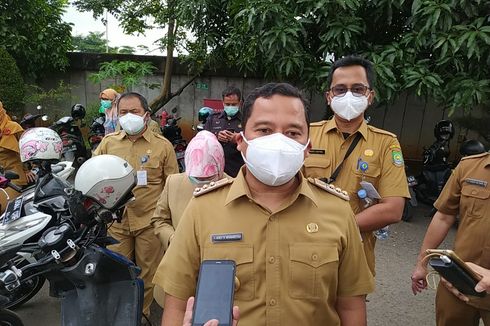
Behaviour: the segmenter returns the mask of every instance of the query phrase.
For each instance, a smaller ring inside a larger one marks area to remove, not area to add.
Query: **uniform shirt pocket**
[[[251,300],[255,297],[255,291],[254,272],[253,263],[254,259],[253,250],[253,246],[245,244],[241,245],[217,244],[204,247],[203,256],[203,260],[231,260],[235,261],[236,267],[236,276],[241,286],[235,291],[235,299],[244,301]]]
[[[310,155],[305,159],[304,165],[306,170],[306,174],[308,177],[319,178],[323,178],[330,177],[326,175],[331,163],[327,157],[321,156],[316,156]]]
[[[148,184],[160,184],[162,181],[162,171],[161,162],[156,158],[151,158],[148,162],[143,165],[143,169],[147,171],[147,180]]]
[[[488,200],[490,196],[490,190],[485,188],[474,185],[464,185],[461,192],[462,196],[461,201],[462,210],[464,211],[464,215],[474,218],[480,218],[484,216],[486,206],[489,202]]]
[[[290,246],[290,261],[289,294],[292,298],[305,299],[316,299],[325,298],[328,293],[328,287],[337,282],[338,266],[339,257],[337,247],[332,245],[305,243],[292,243]]]
[[[381,172],[381,168],[378,162],[374,161],[375,162],[365,162],[368,166],[367,170],[364,173],[359,166],[359,162],[353,165],[353,172],[356,177],[358,181],[355,189],[349,189],[347,190],[355,191],[359,190],[361,181],[366,181],[372,183],[374,187],[378,190],[378,182]]]

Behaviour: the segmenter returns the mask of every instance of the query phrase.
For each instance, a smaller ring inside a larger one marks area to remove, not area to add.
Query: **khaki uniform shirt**
[[[475,263],[485,268],[490,269],[490,153],[484,153],[463,158],[452,174],[434,205],[441,213],[452,215],[460,215],[460,220],[455,240],[454,250],[463,261],[467,261]],[[475,299],[475,303],[490,311],[490,296],[483,299]]]
[[[159,238],[165,250],[167,250],[170,237],[174,234],[175,229],[180,221],[182,215],[193,195],[193,192],[196,186],[190,182],[188,176],[184,173],[169,175],[167,179],[162,193],[158,201],[152,218],[151,219],[151,223],[155,229],[155,233]]]
[[[230,259],[235,261],[237,266],[236,273],[240,286],[236,291],[234,304],[239,306],[241,316],[240,323],[244,325],[341,325],[335,306],[338,296],[352,296],[363,295],[373,291],[374,284],[363,253],[359,231],[350,207],[346,201],[311,184],[299,174],[300,184],[294,194],[276,211],[272,212],[256,203],[250,194],[242,169],[233,182],[191,200],[177,229],[174,237],[152,281],[171,295],[184,300],[195,294],[200,261],[212,259]],[[234,234],[234,241],[219,241],[219,235]]]
[[[118,156],[129,162],[135,170],[145,170],[147,174],[147,186],[137,186],[132,190],[136,200],[127,205],[121,223],[114,223],[112,227],[127,229],[125,230],[136,231],[150,226],[150,221],[157,202],[163,189],[167,175],[178,173],[176,157],[173,147],[164,137],[153,132],[147,128],[142,137],[133,142],[127,137],[125,131],[119,131],[106,135],[94,152],[94,155],[106,154],[110,154]]]
[[[169,175],[167,179],[162,193],[157,203],[151,222],[152,225],[155,229],[155,233],[159,238],[165,250],[167,250],[170,237],[174,234],[186,207],[193,196],[193,192],[196,187],[185,173],[181,173],[179,174]],[[225,173],[223,177],[229,178]]]
[[[382,198],[387,197],[403,197],[410,198],[400,146],[395,134],[367,125],[364,120],[358,130],[362,136],[359,142],[345,162],[334,184],[347,191],[350,197],[350,204],[355,214],[362,212],[362,204],[357,195],[357,191],[361,189],[360,182],[365,181],[372,183]],[[310,136],[312,149],[304,164],[304,172],[307,177],[322,178],[329,178],[343,159],[350,145],[355,137],[356,132],[345,139],[341,132],[337,128],[335,119],[310,124]],[[372,232],[362,232],[364,248],[369,266],[373,274],[375,273],[375,259],[374,254],[375,238]]]

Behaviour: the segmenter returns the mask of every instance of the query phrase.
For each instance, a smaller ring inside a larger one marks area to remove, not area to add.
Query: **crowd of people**
[[[376,230],[400,221],[406,199],[410,199],[401,147],[395,134],[370,125],[365,121],[364,112],[375,100],[375,73],[370,62],[356,56],[348,56],[334,62],[327,80],[326,100],[333,112],[331,119],[310,123],[309,104],[297,88],[287,83],[269,83],[255,89],[243,99],[240,89],[230,86],[222,92],[224,111],[211,114],[202,130],[189,143],[185,153],[186,172],[179,173],[175,153],[171,144],[154,125],[146,98],[137,93],[118,94],[111,88],[100,93],[101,111],[106,117],[106,135],[92,155],[111,154],[121,157],[137,170],[137,186],[134,190],[135,200],[126,207],[121,223],[114,223],[108,233],[120,243],[108,247],[130,258],[140,267],[145,287],[143,311],[148,317],[153,298],[164,308],[162,324],[166,326],[190,324],[200,264],[204,259],[234,259],[239,286],[234,293],[233,321],[246,325],[367,325],[366,296],[374,291]],[[475,289],[480,292],[490,290],[490,241],[489,237],[490,155],[485,153],[464,158],[456,168],[435,205],[438,210],[428,229],[411,279],[414,295],[426,288],[427,263],[425,250],[438,247],[454,223],[459,219],[454,251],[483,278]],[[436,298],[436,325],[478,325],[480,319],[490,326],[490,296],[479,298],[461,294],[451,284],[440,282]],[[31,176],[15,160],[18,156],[18,138],[23,129],[10,120],[0,104],[0,164],[6,169],[15,169],[27,179]],[[367,189],[372,199],[369,205],[357,195],[360,189]]]

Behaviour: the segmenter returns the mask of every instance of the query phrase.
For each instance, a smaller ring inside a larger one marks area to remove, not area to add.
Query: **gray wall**
[[[416,165],[421,159],[423,146],[428,146],[434,141],[433,128],[437,121],[447,117],[447,113],[436,105],[412,94],[402,94],[393,105],[371,108],[366,113],[372,117],[371,124],[375,126],[395,133],[400,140],[406,161]],[[253,89],[264,83],[264,79],[257,77],[251,77],[247,78],[239,75],[232,69],[203,74],[186,87],[181,95],[171,100],[164,108],[169,112],[176,107],[176,115],[182,117],[180,124],[183,130],[184,137],[188,139],[193,135],[192,127],[197,124],[197,112],[203,105],[203,99],[208,98],[220,99],[222,90],[228,85],[234,85],[240,88],[245,96]],[[115,58],[120,60],[133,59],[152,61],[160,67],[165,58],[160,57],[118,56],[113,55],[109,56],[101,54],[85,55],[77,53],[70,56],[71,67],[64,73],[51,76],[44,82],[43,86],[48,87],[56,85],[61,78],[72,86],[72,101],[87,105],[98,102],[99,92],[115,82],[110,80],[100,84],[94,84],[87,78],[90,74],[97,71],[97,64],[105,60],[109,61]],[[326,105],[322,94],[305,92],[310,101],[312,108],[311,116],[313,121],[322,120],[326,114]],[[177,62],[174,76],[172,78],[172,92],[177,90],[188,81],[191,77],[185,74],[185,69]],[[456,125],[456,134],[451,143],[452,159],[457,155],[459,145],[467,131],[461,130]],[[142,85],[131,89],[142,94],[150,100],[158,96],[160,89],[151,89]],[[154,76],[146,78],[145,83],[149,84],[156,83],[161,84],[163,74],[160,68]],[[198,89],[195,83],[204,83],[208,84],[208,89]],[[467,137],[476,137],[470,132]],[[72,106],[68,102],[65,107]]]

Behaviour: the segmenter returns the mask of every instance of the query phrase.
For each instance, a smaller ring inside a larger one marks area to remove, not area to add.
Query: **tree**
[[[152,18],[155,25],[167,27],[167,34],[163,41],[167,48],[165,79],[171,70],[171,60],[174,47],[188,51],[186,58],[191,70],[198,73],[203,70],[220,66],[235,67],[244,74],[251,73],[262,74],[269,79],[290,81],[302,84],[309,89],[324,90],[331,59],[353,54],[364,56],[373,62],[378,76],[376,87],[380,104],[392,101],[405,90],[414,91],[420,96],[433,98],[450,112],[459,109],[467,111],[479,106],[488,106],[490,102],[490,24],[488,17],[490,2],[482,0],[279,0],[170,0],[166,2],[147,0],[108,0],[101,2],[94,0],[76,0],[79,7],[101,15],[104,7],[119,17],[126,31],[141,32],[150,27],[148,18]],[[168,98],[169,91],[163,84],[162,98]],[[186,39],[184,31],[193,36]]]
[[[8,111],[20,116],[22,112],[25,89],[24,81],[13,57],[5,50],[0,48],[0,100]]]
[[[62,16],[68,0],[26,0],[22,1],[10,0],[5,0],[0,3],[0,48],[6,49],[14,58],[22,73],[28,77],[39,77],[49,71],[62,69],[69,63],[65,53],[71,48],[71,28],[70,24],[62,21]]]
[[[114,79],[115,84],[110,87],[121,93],[135,86],[141,84],[141,80],[145,77],[151,75],[156,68],[149,62],[122,61],[114,60],[110,62],[104,62],[101,64],[99,72],[89,76],[90,80],[96,83],[100,83],[105,80]],[[157,85],[152,84],[146,84],[147,87],[152,88],[160,87],[158,83]]]
[[[119,19],[121,25],[126,33],[130,34],[135,33],[144,33],[145,30],[157,27],[166,27],[167,31],[167,35],[162,35],[160,42],[160,46],[166,49],[167,55],[164,65],[164,73],[160,95],[149,104],[154,111],[162,106],[173,97],[182,92],[183,88],[172,94],[171,91],[171,81],[173,62],[173,55],[179,40],[183,40],[185,35],[182,30],[180,23],[177,19],[176,10],[177,0],[158,1],[150,0],[107,0],[103,1],[93,0],[75,0],[74,3],[80,11],[92,11],[95,17],[101,16],[106,10]],[[193,77],[185,86],[189,84],[195,77]]]
[[[89,32],[88,36],[80,35],[76,35],[72,37],[73,50],[77,52],[98,53],[112,53],[129,54],[133,54],[135,51],[134,47],[128,46],[113,47],[109,46],[107,41],[104,36],[105,32]]]
[[[280,80],[285,79],[303,83],[306,87],[324,90],[331,57],[338,58],[350,54],[360,54],[374,62],[378,78],[377,89],[382,103],[394,100],[404,90],[414,90],[418,95],[431,97],[452,112],[456,109],[469,110],[480,105],[488,105],[490,101],[490,25],[488,18],[490,7],[489,1],[455,0],[450,1],[432,0],[302,0],[298,1],[240,0],[181,0],[179,7],[179,17],[188,17],[187,26],[195,37],[193,55],[203,58],[211,58],[229,65],[237,65],[240,70],[246,72],[262,72],[269,78]]]

